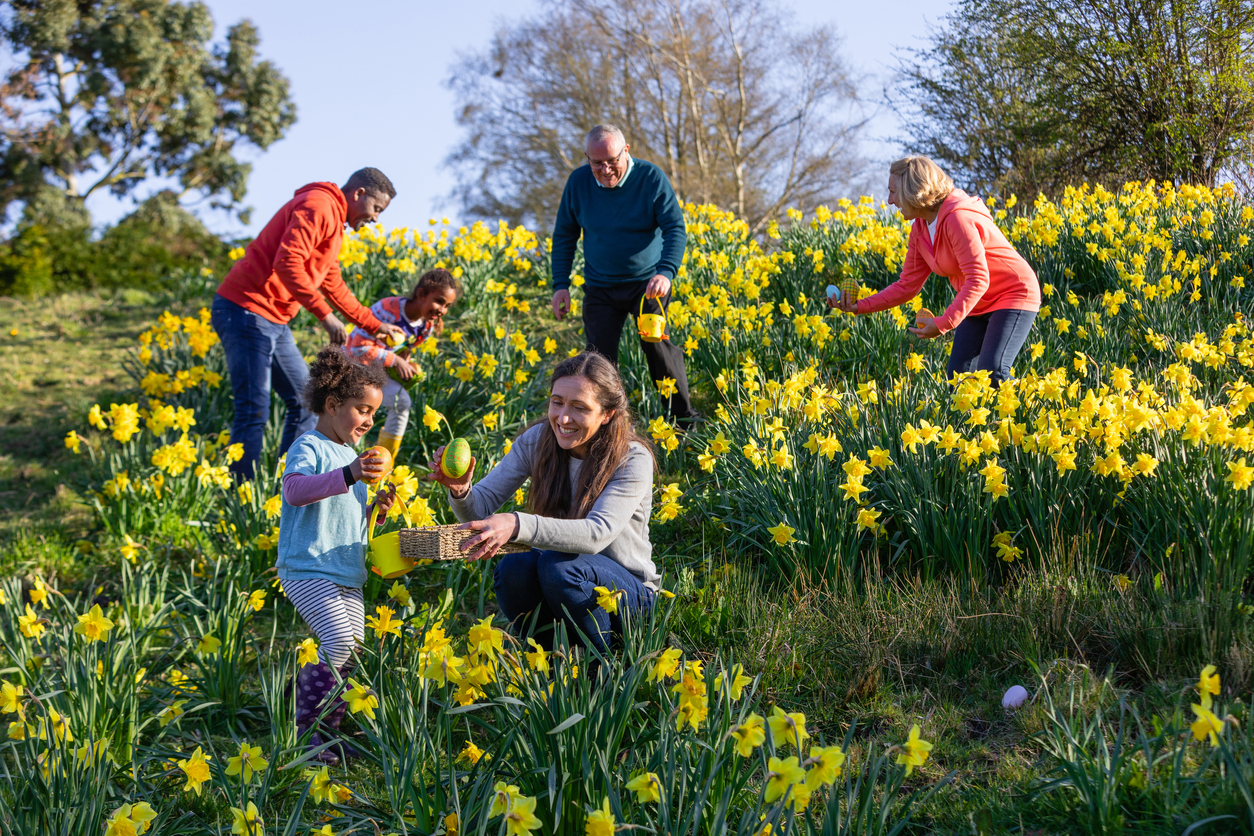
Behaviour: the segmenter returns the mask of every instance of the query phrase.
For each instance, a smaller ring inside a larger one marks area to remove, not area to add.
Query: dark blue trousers
[[[243,444],[243,457],[230,466],[231,472],[241,479],[251,479],[262,448],[264,432],[270,413],[270,398],[272,387],[287,406],[286,419],[279,454],[284,454],[297,437],[316,426],[317,417],[305,408],[302,397],[309,375],[308,367],[296,344],[290,326],[272,322],[216,294],[211,309],[211,323],[222,343],[234,400],[234,414],[230,442]]]
[[[968,316],[953,330],[953,342],[947,375],[951,380],[956,373],[986,370],[990,372],[993,386],[1011,378],[1011,369],[1018,354],[1025,343],[1037,312],[1021,310],[999,310],[977,316]]]
[[[533,613],[538,612],[536,626],[537,640],[548,648],[552,646],[552,623],[565,621],[569,641],[581,643],[580,632],[602,653],[607,652],[610,637],[622,630],[621,614],[625,609],[634,613],[651,608],[656,595],[633,574],[615,561],[602,555],[579,555],[533,549],[528,552],[503,555],[498,561],[494,575],[494,587],[501,611],[520,635],[528,628]],[[625,592],[618,600],[618,613],[611,615],[597,605],[596,585]]]

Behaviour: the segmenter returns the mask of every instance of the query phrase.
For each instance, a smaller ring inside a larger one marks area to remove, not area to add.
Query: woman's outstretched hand
[[[433,459],[428,465],[430,471],[424,478],[429,481],[433,481],[445,486],[457,497],[463,497],[470,489],[476,464],[476,458],[472,456],[470,460],[470,465],[465,474],[461,477],[454,479],[445,475],[439,465],[446,446],[441,446],[435,451]]]
[[[857,299],[849,299],[846,295],[842,294],[839,300],[829,296],[826,297],[827,305],[831,308],[856,315],[857,311]]]
[[[921,317],[916,320],[916,327],[908,328],[909,332],[922,339],[933,339],[940,336],[940,332],[938,328],[935,324],[935,318]]]
[[[459,530],[472,530],[479,533],[465,541],[464,548],[469,552],[467,560],[489,559],[516,536],[519,524],[517,515],[513,513],[498,513],[481,520],[467,522],[459,526]]]

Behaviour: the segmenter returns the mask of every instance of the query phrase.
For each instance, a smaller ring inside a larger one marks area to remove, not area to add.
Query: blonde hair
[[[893,162],[890,167],[890,174],[899,178],[898,199],[904,204],[917,211],[927,211],[939,206],[955,188],[953,180],[935,163],[928,156],[909,156]]]

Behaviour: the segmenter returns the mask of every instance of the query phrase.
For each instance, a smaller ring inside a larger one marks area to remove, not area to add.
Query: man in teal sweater
[[[585,294],[583,318],[587,346],[616,363],[622,330],[627,315],[639,315],[642,299],[659,300],[644,306],[645,313],[662,311],[681,263],[687,239],[682,209],[665,174],[653,164],[632,158],[622,132],[612,125],[596,125],[588,135],[586,149],[587,165],[574,170],[567,180],[552,235],[553,310],[559,321],[570,310],[570,272],[581,233],[585,263]],[[667,338],[657,342],[642,342],[651,378],[656,382],[668,377],[675,381],[676,393],[668,398],[668,412],[685,428],[701,417],[691,407],[682,350]]]

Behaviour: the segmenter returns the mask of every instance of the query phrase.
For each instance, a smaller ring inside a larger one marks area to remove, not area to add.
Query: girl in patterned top
[[[453,274],[446,269],[439,268],[423,273],[409,297],[387,297],[377,302],[369,309],[380,321],[397,326],[404,333],[404,341],[389,344],[361,329],[354,329],[345,348],[351,356],[363,363],[380,365],[388,369],[389,379],[383,391],[383,404],[387,409],[387,418],[376,442],[396,457],[407,425],[412,402],[406,388],[418,371],[411,357],[412,348],[423,342],[433,331],[438,335],[443,329],[442,319],[460,295],[460,286]]]

